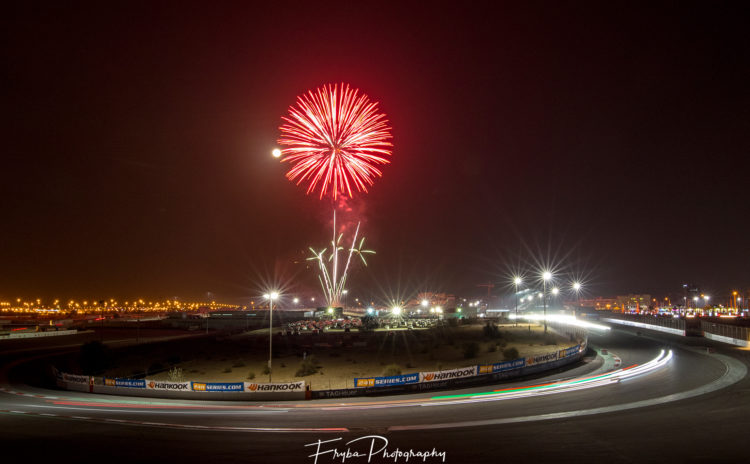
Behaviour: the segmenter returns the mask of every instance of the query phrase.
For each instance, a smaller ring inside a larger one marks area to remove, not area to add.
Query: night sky
[[[283,116],[301,93],[327,83],[348,82],[379,102],[393,129],[393,160],[370,193],[352,202],[375,256],[351,278],[352,293],[370,298],[402,298],[427,289],[476,296],[487,293],[476,284],[492,281],[502,288],[513,271],[536,272],[540,265],[554,267],[562,285],[570,274],[584,279],[589,295],[641,292],[680,294],[682,282],[692,282],[716,296],[750,284],[747,154],[750,150],[750,58],[746,14],[729,3],[575,2],[454,3],[448,8],[425,2],[389,8],[383,2],[329,4],[309,2],[237,9],[204,5],[63,5],[23,2],[3,9],[2,20],[3,128],[0,173],[0,297],[180,298],[246,301],[271,284],[283,285],[286,294],[317,292],[317,281],[304,259],[308,245],[324,246],[329,237],[331,205],[285,179],[286,165],[271,157]]]

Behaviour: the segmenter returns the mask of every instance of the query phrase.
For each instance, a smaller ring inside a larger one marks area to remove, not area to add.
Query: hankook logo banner
[[[305,381],[297,381],[299,382],[283,383],[258,383],[244,382],[244,391],[253,393],[260,392],[260,393],[267,392],[295,392],[304,391],[305,387]]]
[[[89,382],[89,377],[87,376],[78,375],[63,373],[62,375],[64,381],[74,383],[81,383],[88,384]]]
[[[478,369],[476,365],[457,369],[439,371],[429,372],[419,372],[420,382],[426,382],[437,381],[468,377],[477,375]]]
[[[557,360],[558,358],[558,351],[554,351],[556,352],[539,355],[528,357],[526,360],[526,364],[529,365],[541,364],[544,363]]]
[[[178,382],[174,382],[154,380],[146,380],[146,388],[154,390],[179,391],[191,391],[191,381]]]

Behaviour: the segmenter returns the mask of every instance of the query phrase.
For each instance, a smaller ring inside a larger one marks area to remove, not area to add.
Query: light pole
[[[515,293],[515,324],[517,327],[518,323],[518,289],[519,285],[523,282],[521,277],[515,277],[514,279]]]
[[[268,362],[269,376],[269,384],[272,379],[272,332],[273,310],[273,300],[278,298],[279,296],[278,292],[270,292],[272,293],[265,294],[264,297],[269,300],[269,358]]]
[[[545,335],[547,332],[547,321],[546,316],[547,316],[546,293],[546,287],[547,281],[553,277],[549,271],[544,271],[542,275],[543,281],[543,293],[542,297],[543,301],[544,321],[544,329]]]
[[[580,307],[580,291],[582,286],[581,285],[579,282],[574,282],[572,287],[576,293],[576,302],[578,307]]]

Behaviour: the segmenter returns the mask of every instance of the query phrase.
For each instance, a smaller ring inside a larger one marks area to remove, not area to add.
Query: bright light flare
[[[272,156],[275,158],[279,158],[280,156],[281,158],[282,152],[280,149],[276,148],[272,150]]]
[[[518,319],[523,319],[535,322],[547,320],[547,322],[563,324],[588,329],[607,331],[612,329],[608,326],[607,326],[577,319],[575,316],[567,315],[547,315],[547,316],[536,314],[530,314],[528,315],[518,316]],[[516,319],[515,314],[510,314],[509,319]]]

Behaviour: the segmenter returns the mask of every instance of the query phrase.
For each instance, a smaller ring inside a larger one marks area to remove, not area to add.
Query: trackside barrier
[[[639,322],[630,320],[611,318],[603,318],[602,321],[603,321],[615,324],[623,325],[657,331],[683,336],[686,336],[685,321],[678,319],[652,318],[648,319],[643,319],[648,322]]]
[[[282,383],[265,383],[243,382],[223,383],[182,381],[178,382],[144,379],[127,379],[85,376],[56,372],[57,384],[60,388],[76,391],[89,391],[96,393],[119,395],[190,399],[245,400],[293,400],[306,399],[306,388],[305,381],[301,381]]]
[[[513,378],[553,369],[581,360],[586,351],[588,341],[584,339],[580,344],[553,352],[507,361],[490,364],[469,366],[462,368],[448,370],[416,373],[388,377],[354,378],[355,388],[328,390],[315,390],[311,392],[312,398],[335,398],[389,394],[435,390],[455,387],[475,385]]]
[[[745,327],[723,324],[719,324],[705,321],[701,321],[701,330],[704,337],[724,343],[745,347],[750,347],[750,330]]]
[[[12,333],[8,335],[0,335],[0,340],[14,339],[31,338],[49,337],[54,336],[73,335],[79,332],[76,330],[61,330],[57,331],[35,332],[26,332]]]
[[[556,368],[581,360],[586,351],[588,340],[584,339],[580,344],[551,352],[497,363],[476,365],[448,370],[423,372],[387,377],[354,378],[355,388],[347,389],[310,391],[306,388],[305,381],[274,383],[235,382],[229,383],[183,381],[178,382],[144,379],[127,379],[85,376],[64,373],[56,371],[57,385],[61,388],[69,390],[118,395],[192,399],[245,400],[292,400],[316,398],[332,398],[423,391],[473,385],[518,377]]]

